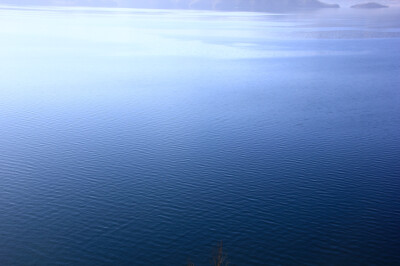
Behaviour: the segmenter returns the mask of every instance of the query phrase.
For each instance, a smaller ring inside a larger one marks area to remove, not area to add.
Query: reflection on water
[[[400,259],[396,249],[400,243],[398,227],[400,220],[399,176],[400,136],[398,132],[400,121],[400,64],[399,13],[397,9],[373,12],[355,12],[347,9],[283,15],[118,9],[2,8],[0,12],[0,149],[0,265],[90,264],[181,265],[189,259],[206,266],[213,246],[222,239],[232,265],[295,264],[370,264],[393,265]]]

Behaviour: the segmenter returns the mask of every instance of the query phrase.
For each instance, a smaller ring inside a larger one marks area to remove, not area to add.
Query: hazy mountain
[[[299,9],[312,9],[319,8],[340,7],[335,4],[328,4],[321,2],[318,0],[0,0],[0,4],[21,5],[50,5],[73,6],[87,6],[108,7],[112,6],[119,7],[150,8],[173,9],[171,8],[188,9],[222,10],[262,11],[287,11]]]
[[[340,5],[342,7],[351,7],[355,5],[362,4],[369,2],[368,0],[323,0],[324,2],[329,3],[336,3]],[[382,5],[384,5],[392,7],[399,7],[400,5],[400,0],[372,0],[372,1]]]

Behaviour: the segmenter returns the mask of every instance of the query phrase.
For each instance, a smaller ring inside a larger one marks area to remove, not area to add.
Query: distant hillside
[[[336,3],[340,5],[340,7],[345,7],[343,8],[350,7],[360,4],[364,4],[368,2],[375,2],[379,4],[391,7],[400,7],[400,0],[320,0],[327,3]]]
[[[79,6],[115,7],[151,8],[170,9],[202,9],[206,10],[251,11],[281,12],[299,9],[308,9],[325,8],[340,7],[335,4],[328,4],[321,2],[318,0],[0,0],[0,4],[21,5],[44,5]]]

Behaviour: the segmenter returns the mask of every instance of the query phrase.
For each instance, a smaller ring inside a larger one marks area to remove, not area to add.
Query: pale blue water
[[[396,9],[357,12],[346,9],[287,15],[268,15],[264,14],[100,9],[12,9],[3,7],[0,11],[0,265],[185,265],[189,257],[197,265],[208,265],[214,246],[222,239],[231,265],[400,265],[400,74],[400,12]]]

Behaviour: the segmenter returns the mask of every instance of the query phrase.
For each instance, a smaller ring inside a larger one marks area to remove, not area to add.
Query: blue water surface
[[[348,9],[309,12],[300,14],[226,13],[210,12],[79,8],[19,8],[1,7],[0,15],[0,265],[185,265],[189,259],[197,265],[209,265],[214,247],[222,240],[230,265],[400,265],[400,13],[398,9],[352,11]]]

